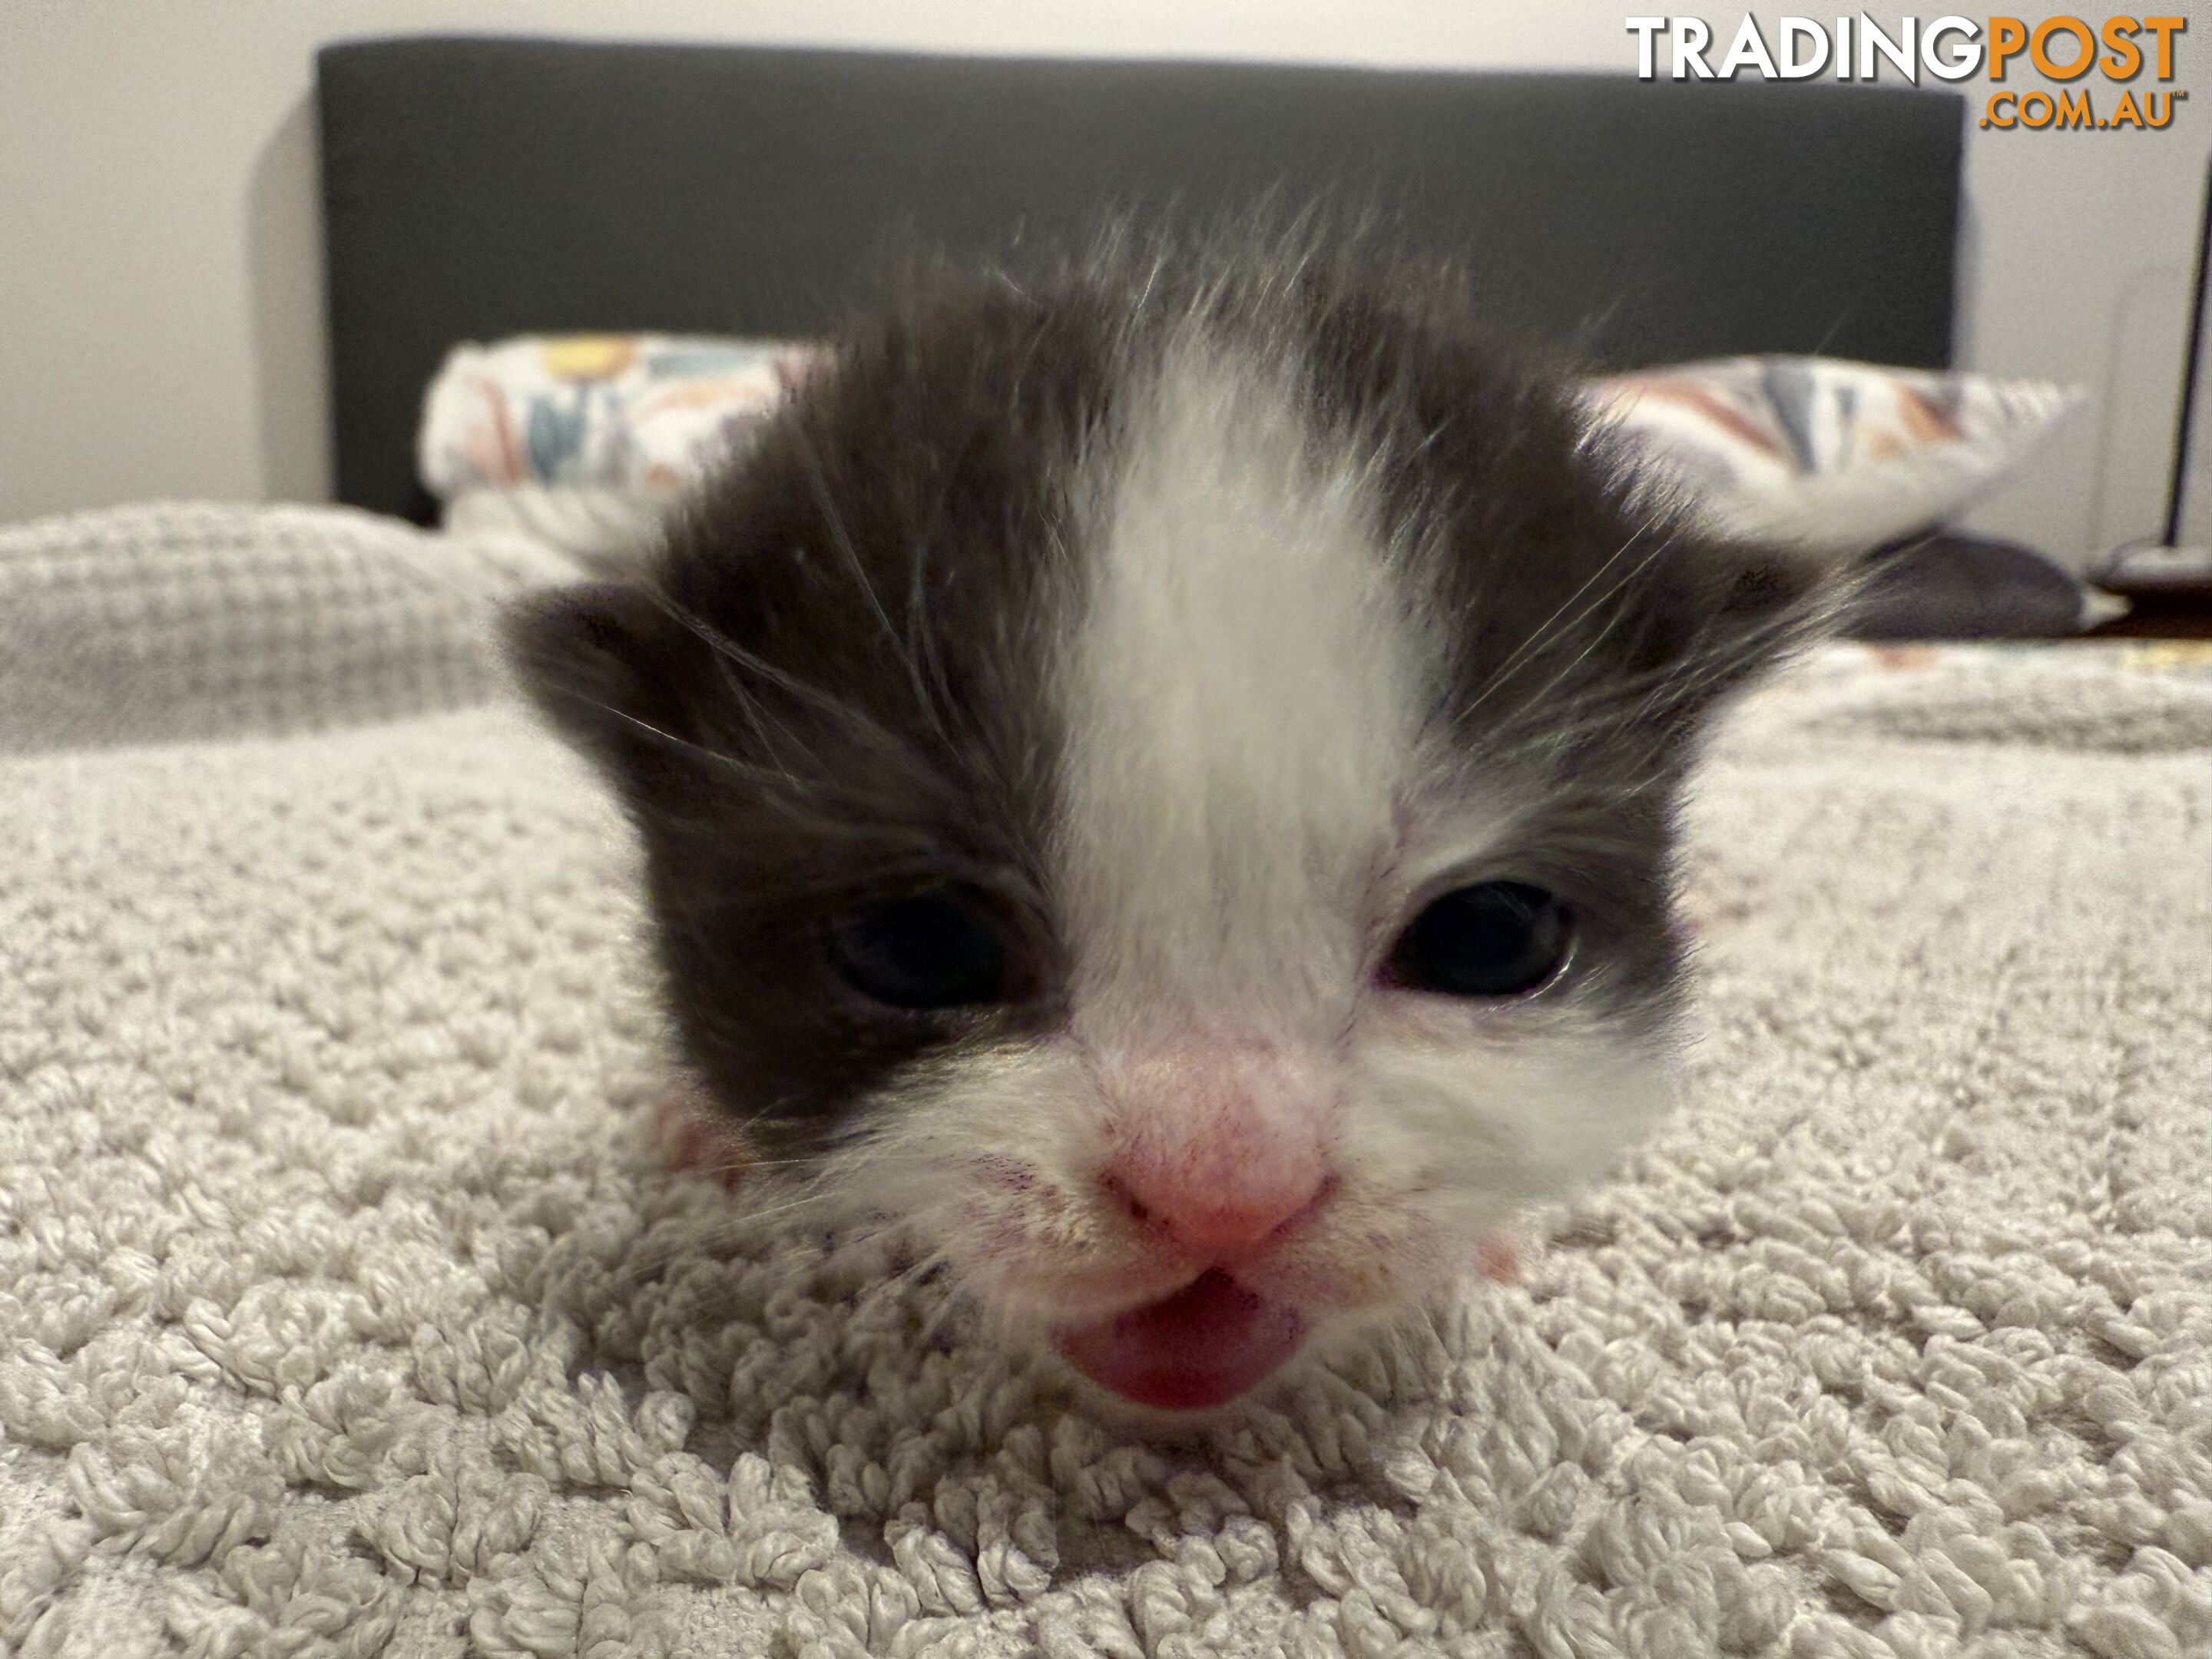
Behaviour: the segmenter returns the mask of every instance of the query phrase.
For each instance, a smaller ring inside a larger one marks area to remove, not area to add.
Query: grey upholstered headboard
[[[1459,257],[1509,326],[1550,331],[1597,358],[1632,364],[1741,350],[1814,351],[1919,366],[1948,362],[1963,104],[1954,94],[1851,86],[1639,82],[1626,76],[1483,75],[1216,64],[1015,60],[491,39],[409,38],[331,46],[319,58],[337,494],[347,503],[422,518],[429,507],[414,476],[412,439],[425,384],[451,343],[521,331],[638,328],[801,337],[831,324],[895,248],[995,249],[1017,238],[1078,234],[1113,207],[1219,213],[1276,191],[1376,197],[1407,239]]]

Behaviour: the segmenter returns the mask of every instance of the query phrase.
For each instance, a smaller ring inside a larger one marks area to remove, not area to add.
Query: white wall
[[[1245,57],[1471,67],[1629,69],[1634,58],[1624,17],[1645,7],[1538,0],[1094,0],[1078,6],[1037,0],[629,0],[620,7],[585,0],[0,0],[0,519],[153,495],[319,499],[328,492],[311,88],[313,47],[343,36],[433,30],[640,36],[997,52]],[[2177,390],[2185,301],[2212,115],[2211,40],[2183,36],[2177,83],[2191,93],[2172,129],[2154,133],[1969,132],[1961,358],[1968,367],[2081,382],[2098,402],[1979,521],[2070,558],[2153,528],[2159,517]],[[1741,12],[1707,7],[1700,14],[1724,29]]]

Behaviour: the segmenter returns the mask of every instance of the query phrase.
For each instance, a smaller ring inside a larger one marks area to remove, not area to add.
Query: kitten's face
[[[1697,726],[1802,613],[1802,576],[1647,522],[1559,392],[1490,356],[1443,310],[1321,259],[1194,273],[1175,264],[939,293],[852,344],[687,521],[647,580],[557,596],[517,620],[518,653],[545,708],[611,769],[641,830],[672,1012],[710,1092],[765,1152],[817,1160],[841,1203],[907,1223],[1010,1331],[1043,1338],[1103,1386],[1148,1406],[1202,1407],[1243,1393],[1301,1349],[1422,1304],[1465,1271],[1483,1234],[1608,1164],[1660,1108],[1680,967],[1668,893],[1673,801]]]

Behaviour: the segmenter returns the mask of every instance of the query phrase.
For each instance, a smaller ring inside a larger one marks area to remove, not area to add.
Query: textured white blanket
[[[950,1322],[933,1331],[939,1293],[804,1233],[734,1227],[720,1190],[657,1172],[630,1109],[653,1087],[658,1031],[641,998],[626,840],[581,769],[502,705],[458,595],[535,579],[520,557],[329,514],[114,514],[0,535],[0,1650],[30,1655],[2100,1655],[2139,1659],[2212,1652],[2212,680],[2136,672],[2087,646],[1911,674],[1837,658],[1762,698],[1735,724],[1699,802],[1692,888],[1708,949],[1704,1036],[1679,1118],[1603,1190],[1533,1224],[1523,1284],[1474,1291],[1427,1342],[1169,1446],[1124,1437]],[[216,660],[190,632],[236,623]]]

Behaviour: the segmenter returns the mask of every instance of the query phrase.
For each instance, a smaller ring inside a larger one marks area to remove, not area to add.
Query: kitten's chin
[[[1140,1406],[1170,1411],[1200,1411],[1227,1403],[1267,1380],[1297,1353],[1307,1335],[1307,1320],[1296,1306],[1271,1299],[1215,1268],[1163,1299],[1103,1319],[1061,1327],[1053,1334],[1054,1347],[1083,1376],[1115,1395]]]

